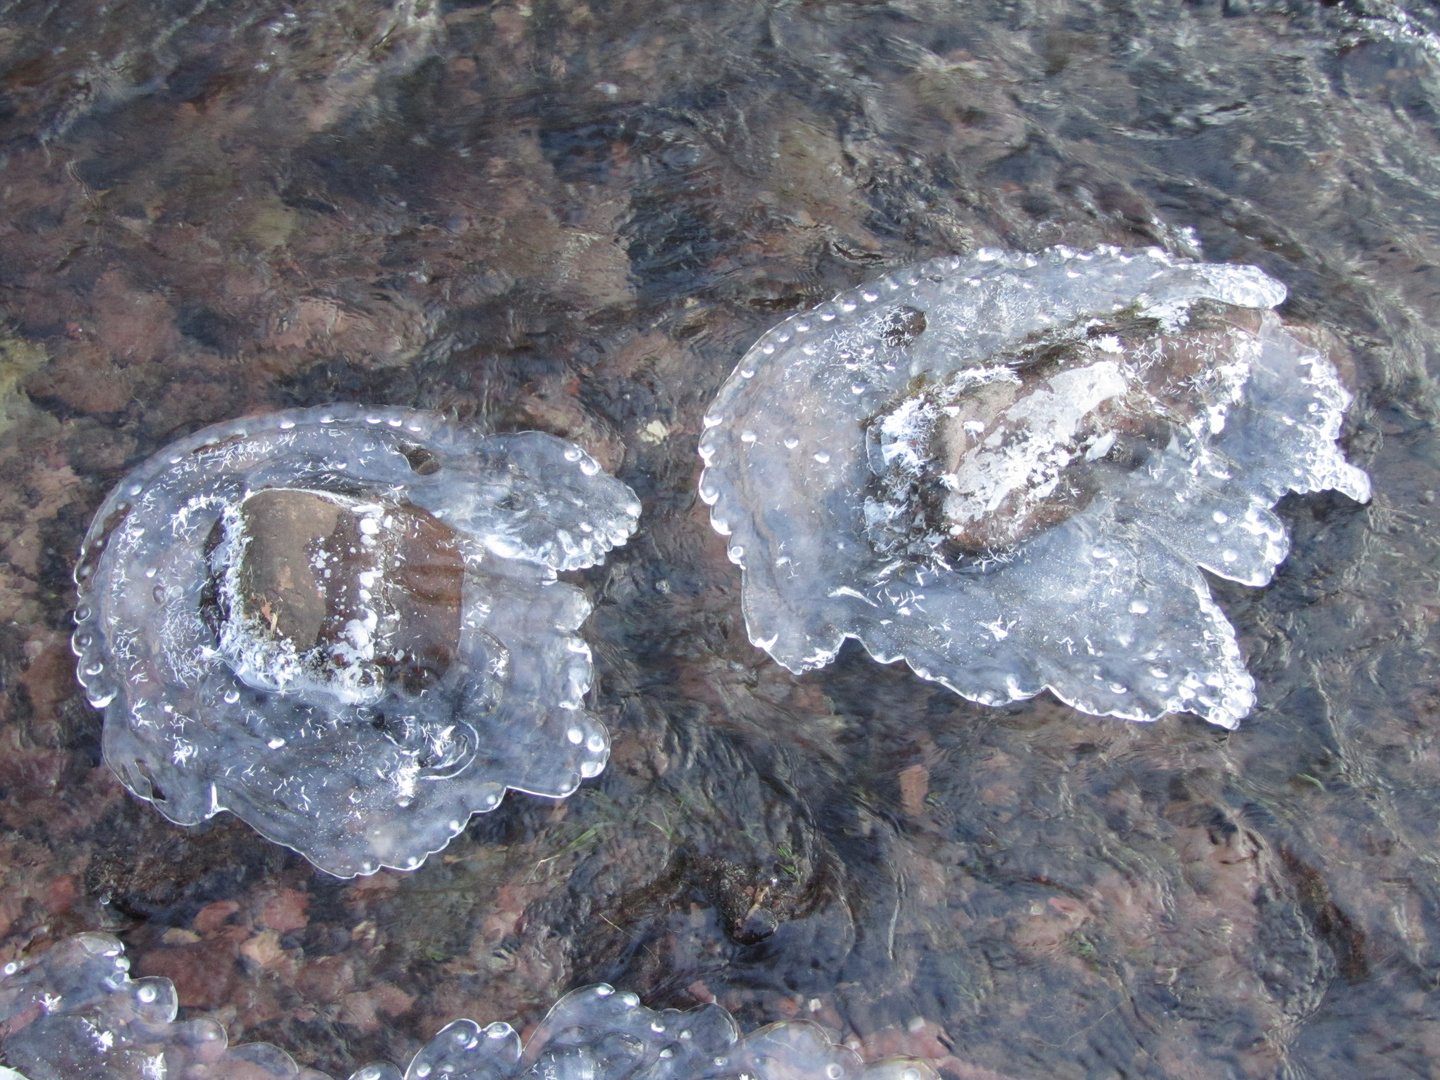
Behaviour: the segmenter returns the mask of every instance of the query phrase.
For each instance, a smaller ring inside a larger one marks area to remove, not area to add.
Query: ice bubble
[[[1047,689],[1083,711],[1145,721],[1182,710],[1231,728],[1253,707],[1254,691],[1234,635],[1198,568],[1244,584],[1265,585],[1288,550],[1285,529],[1271,508],[1285,493],[1335,489],[1363,502],[1370,496],[1366,473],[1347,463],[1335,441],[1350,399],[1331,364],[1268,311],[1284,299],[1285,288],[1255,267],[1194,263],[1158,251],[1078,253],[1059,248],[1032,255],[991,251],[934,260],[839,295],[825,310],[846,312],[827,323],[796,315],[763,335],[722,387],[708,414],[725,419],[703,432],[701,485],[732,551],[743,551],[743,605],[750,639],[796,673],[828,663],[851,636],[883,663],[904,658],[916,672],[976,701],[1000,705]],[[791,343],[803,322],[811,326],[802,349]]]
[[[925,1062],[895,1057],[867,1064],[818,1026],[804,1020],[773,1025],[742,1037],[730,1013],[714,1003],[686,1011],[649,1009],[601,984],[574,991],[558,1001],[524,1044],[512,1026],[501,1021],[484,1027],[466,1018],[449,1024],[418,1052],[403,1073],[391,1064],[370,1064],[354,1072],[349,1080],[554,1080],[604,1077],[608,1080],[839,1080],[937,1080]],[[124,958],[117,938],[89,932],[61,941],[28,965],[0,978],[0,1055],[19,1072],[0,1068],[0,1080],[155,1080],[168,1077],[245,1077],[249,1080],[330,1080],[322,1073],[298,1067],[289,1055],[268,1043],[228,1047],[223,1027],[206,1018],[176,1024],[176,991],[168,978],[130,980],[116,962]]]
[[[602,770],[610,750],[606,730],[581,704],[592,674],[590,651],[576,633],[591,608],[581,590],[556,580],[556,572],[590,566],[633,533],[641,507],[628,487],[598,470],[570,443],[539,432],[491,435],[418,411],[331,406],[207,427],[137,467],[103,504],[87,536],[75,574],[80,594],[73,645],[88,699],[104,711],[104,757],[128,788],[178,824],[195,824],[225,808],[337,877],[412,866],[446,845],[472,813],[495,808],[506,789],[559,798]]]
[[[76,1076],[104,1080],[137,1080],[190,1075],[223,1058],[224,1031],[215,1021],[202,1019],[176,1024],[177,996],[173,984],[165,978],[130,980],[119,941],[109,935],[86,933],[60,941],[34,962],[0,979],[0,1049],[8,1065],[30,1080],[70,1080]],[[256,1064],[256,1080],[265,1077],[325,1080],[318,1073],[297,1069],[289,1057],[264,1044],[231,1051],[230,1063]]]

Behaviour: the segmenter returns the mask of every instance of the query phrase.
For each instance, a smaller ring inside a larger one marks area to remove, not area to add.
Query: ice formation
[[[591,608],[580,589],[556,580],[556,572],[593,565],[636,528],[639,500],[577,446],[542,433],[490,434],[411,410],[341,406],[279,413],[212,426],[174,444],[129,474],[98,510],[74,574],[80,591],[73,645],[86,695],[104,714],[104,757],[128,788],[178,824],[195,824],[225,808],[338,877],[415,866],[458,834],[472,813],[495,809],[507,789],[560,798],[603,769],[609,753],[608,733],[582,706],[592,671],[590,650],[576,632]]]
[[[560,1000],[523,1045],[514,1028],[502,1021],[483,1027],[467,1019],[450,1023],[416,1054],[403,1073],[390,1064],[374,1064],[355,1071],[349,1080],[715,1080],[936,1080],[923,1062],[894,1058],[866,1065],[850,1050],[833,1042],[822,1028],[804,1021],[771,1025],[742,1038],[729,1012],[714,1004],[687,1011],[645,1009],[637,997],[602,984],[574,991]],[[0,977],[0,1080],[272,1080],[329,1080],[322,1073],[298,1067],[289,1055],[268,1043],[228,1047],[224,1028],[208,1018],[178,1023],[175,986],[165,977],[130,980],[121,942],[107,934],[85,933],[60,942],[29,965],[8,964]]]
[[[1287,553],[1287,533],[1271,507],[1286,493],[1336,489],[1361,502],[1369,498],[1368,477],[1346,461],[1335,441],[1350,399],[1331,364],[1269,311],[1286,297],[1284,287],[1255,267],[1189,262],[1157,250],[1080,252],[1059,248],[1033,255],[991,251],[927,262],[848,291],[769,330],[744,356],[704,418],[700,493],[743,576],[743,607],[751,640],[795,672],[827,664],[850,636],[883,663],[904,658],[917,673],[981,703],[1002,704],[1049,690],[1078,709],[1141,721],[1184,710],[1231,728],[1254,706],[1254,688],[1230,626],[1197,567],[1250,586],[1264,585]]]

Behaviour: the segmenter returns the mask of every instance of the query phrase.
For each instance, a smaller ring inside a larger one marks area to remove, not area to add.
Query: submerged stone
[[[575,445],[541,433],[489,435],[409,410],[328,407],[250,418],[206,429],[166,449],[129,474],[101,508],[82,549],[74,646],[87,695],[105,714],[105,759],[130,790],[180,824],[194,824],[225,808],[333,874],[348,876],[385,867],[413,868],[462,829],[472,813],[494,809],[507,789],[560,798],[603,769],[610,748],[604,727],[583,708],[592,673],[589,649],[576,633],[591,608],[581,590],[556,580],[556,572],[592,565],[633,532],[640,508],[633,494]]]
[[[1258,313],[1229,305],[1197,301],[1184,323],[1164,331],[1160,319],[1127,313],[1033,335],[1014,350],[991,356],[983,366],[962,370],[906,396],[866,424],[869,459],[885,504],[880,513],[867,503],[873,541],[883,550],[923,551],[938,546],[954,557],[1003,551],[1082,510],[1115,472],[1133,472],[1166,448],[1179,432],[1220,408],[1240,373],[1234,366],[1213,364],[1215,357],[1241,352],[1259,327]],[[896,524],[914,526],[895,510],[909,503],[925,512],[921,536],[891,535]]]
[[[412,694],[444,677],[459,650],[465,561],[459,533],[421,508],[290,489],[267,489],[247,495],[219,550],[239,554],[234,567],[221,566],[215,591],[231,601],[222,605],[221,644],[239,676],[256,689],[275,691],[309,686],[355,701],[377,700],[389,680],[401,679]]]
[[[700,492],[743,575],[743,603],[750,639],[795,672],[829,663],[847,637],[857,638],[882,663],[904,658],[917,673],[982,703],[999,704],[1049,690],[1081,710],[1145,721],[1183,710],[1230,728],[1253,707],[1255,691],[1234,635],[1197,568],[1249,585],[1264,585],[1286,553],[1285,529],[1271,509],[1283,494],[1333,488],[1362,501],[1370,496],[1367,476],[1347,463],[1335,442],[1349,398],[1329,361],[1288,331],[1273,312],[1285,289],[1254,267],[1192,263],[1154,250],[1078,252],[1057,248],[1036,255],[987,251],[924,263],[860,286],[770,329],[742,359],[706,415]]]

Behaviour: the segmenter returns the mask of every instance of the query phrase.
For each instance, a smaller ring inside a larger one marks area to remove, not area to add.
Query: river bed
[[[1440,701],[1434,624],[1440,616],[1440,459],[1432,379],[1440,359],[1440,21],[1426,4],[1249,0],[714,2],[632,0],[20,2],[0,7],[0,962],[91,929],[119,935],[138,973],[174,979],[184,1016],[218,1019],[234,1043],[264,1040],[335,1076],[373,1059],[403,1060],[450,1020],[534,1022],[570,988],[606,980],[656,1009],[719,1001],[748,1029],[796,1016],[819,1020],[868,1057],[924,1057],[949,1080],[1433,1077],[1440,1059]],[[1334,339],[1353,403],[1341,442],[1374,483],[1368,506],[1331,492],[1285,499],[1292,554],[1263,590],[1210,580],[1257,684],[1257,708],[1232,733],[1179,714],[1145,725],[1078,713],[1049,696],[987,709],[848,645],[829,668],[794,676],[749,643],[740,611],[740,579],[696,494],[703,413],[745,349],[774,322],[895,266],[981,248],[1038,249],[1160,246],[1179,256],[1258,266],[1290,290],[1280,316]],[[596,607],[583,632],[596,658],[590,706],[613,740],[609,768],[564,802],[512,794],[418,870],[337,881],[227,815],[183,830],[127,794],[100,759],[100,721],[73,676],[71,571],[91,515],[126,471],[176,438],[247,413],[333,402],[408,406],[501,431],[538,429],[576,442],[641,497],[640,531],[601,566],[565,575]]]

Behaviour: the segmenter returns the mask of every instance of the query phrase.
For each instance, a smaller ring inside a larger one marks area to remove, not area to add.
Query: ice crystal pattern
[[[488,434],[415,410],[336,407],[285,412],[213,426],[181,440],[135,469],[106,500],[86,537],[75,575],[79,590],[73,645],[86,695],[104,714],[104,757],[128,788],[175,822],[190,825],[228,808],[273,841],[289,846],[337,877],[417,866],[459,832],[472,813],[494,809],[507,789],[560,798],[603,769],[610,751],[606,730],[582,705],[593,672],[590,651],[577,632],[591,607],[580,589],[556,579],[556,572],[593,565],[632,533],[641,507],[631,491],[572,443],[541,433]]]
[[[862,285],[771,329],[747,352],[705,416],[700,493],[743,576],[743,607],[751,640],[796,673],[823,665],[853,636],[881,663],[904,658],[916,672],[978,702],[1001,705],[1048,689],[1079,710],[1143,721],[1181,710],[1231,728],[1254,707],[1254,688],[1230,625],[1197,568],[1255,587],[1266,583],[1287,553],[1288,535],[1272,507],[1285,493],[1336,489],[1359,501],[1369,499],[1368,477],[1346,461],[1335,441],[1350,399],[1330,362],[1269,310],[1285,298],[1285,288],[1255,267],[1196,263],[1151,251],[1054,249],[1034,255],[991,251],[930,261]]]
[[[814,1024],[802,1021],[773,1025],[741,1037],[729,1012],[714,1004],[686,1011],[647,1009],[636,996],[601,984],[574,991],[558,1002],[524,1044],[509,1023],[497,1022],[484,1027],[463,1018],[448,1025],[414,1056],[404,1073],[389,1064],[368,1065],[351,1074],[351,1080],[741,1080],[936,1080],[924,1062],[893,1058],[867,1065]],[[12,962],[0,975],[0,1054],[9,1067],[0,1066],[0,1080],[133,1080],[198,1076],[228,1080],[330,1080],[324,1074],[297,1066],[289,1055],[270,1044],[228,1045],[223,1027],[208,1018],[176,1023],[176,987],[166,978],[130,979],[121,942],[109,935],[88,932],[62,941],[27,965]]]

